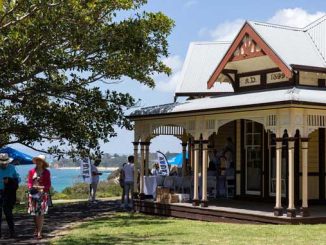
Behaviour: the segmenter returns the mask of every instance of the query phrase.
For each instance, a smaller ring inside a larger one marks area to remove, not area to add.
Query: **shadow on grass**
[[[119,204],[115,201],[104,201],[90,206],[87,202],[81,203],[68,204],[58,205],[56,203],[54,207],[49,209],[49,213],[45,217],[45,222],[43,230],[45,238],[50,238],[54,235],[50,234],[50,233],[57,230],[65,230],[68,225],[81,221],[88,218],[100,217],[103,213],[112,212],[119,210]],[[0,239],[0,244],[45,244],[36,241],[33,237],[34,230],[35,226],[33,221],[33,217],[27,214],[27,210],[26,205],[20,205],[16,206],[14,211],[15,229],[18,237],[15,239]],[[8,231],[7,225],[3,221],[2,228],[2,233],[6,235]]]
[[[179,234],[174,231],[168,231],[165,225],[168,225],[173,222],[171,219],[152,216],[147,216],[131,213],[116,213],[108,217],[98,219],[82,224],[76,228],[76,231],[65,236],[55,242],[55,244],[72,244],[76,245],[87,244],[171,244],[179,236],[185,236],[184,232]],[[156,226],[163,231],[158,233],[156,232],[151,233],[149,226]],[[134,227],[134,230],[129,228]],[[84,230],[87,234],[83,233]]]
[[[104,225],[107,226],[118,228],[135,227],[139,226],[154,225],[162,225],[171,223],[171,221],[170,220],[166,218],[162,218],[154,216],[145,216],[145,217],[141,215],[132,213],[118,213],[115,215],[111,215],[113,216],[103,218],[99,218],[94,221],[80,225],[79,228],[82,228],[95,229]]]
[[[171,244],[171,240],[163,238],[155,238],[155,239],[143,237],[144,236],[138,236],[134,234],[124,234],[122,235],[99,235],[93,236],[90,238],[65,238],[56,243],[57,245],[66,244],[82,245],[87,244],[106,244],[110,245],[117,244],[142,244],[146,243],[151,244]]]

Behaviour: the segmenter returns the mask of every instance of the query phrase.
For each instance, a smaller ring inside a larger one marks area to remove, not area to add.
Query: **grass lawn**
[[[14,206],[13,213],[16,214],[22,214],[27,213],[27,204],[17,204]]]
[[[76,245],[87,244],[224,244],[237,244],[264,245],[271,244],[275,245],[292,244],[303,244],[307,245],[318,244],[326,244],[326,225],[253,225],[217,223],[213,223],[152,216],[146,216],[141,214],[115,213],[110,217],[104,218],[84,223],[69,231],[62,237],[54,240],[52,244],[72,244]]]

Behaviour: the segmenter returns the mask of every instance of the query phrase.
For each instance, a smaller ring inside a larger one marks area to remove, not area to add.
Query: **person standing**
[[[16,201],[16,192],[18,188],[18,184],[20,183],[20,177],[16,170],[15,165],[9,164],[14,160],[9,157],[7,153],[1,153],[0,156],[0,238],[1,236],[2,211],[4,212],[8,226],[9,230],[9,238],[15,238],[14,219],[12,211]]]
[[[223,155],[226,161],[226,175],[229,176],[234,176],[234,145],[231,137],[228,137],[227,140],[227,142],[223,150]]]
[[[130,205],[129,193],[130,191],[132,196],[133,185],[134,183],[134,156],[129,156],[128,159],[128,163],[123,167],[124,175],[124,191],[125,195],[124,202],[124,207],[127,208],[128,208],[129,205],[132,206],[132,201]]]
[[[90,193],[89,201],[94,202],[96,201],[96,194],[97,188],[99,181],[99,176],[103,174],[101,173],[99,173],[98,168],[97,168],[101,162],[101,160],[100,159],[96,159],[94,163],[95,164],[91,164],[92,182],[91,180],[90,189]]]
[[[151,171],[152,176],[158,176],[160,174],[159,171],[159,164],[158,163],[154,163],[153,167]]]
[[[35,228],[34,236],[38,239],[42,239],[42,232],[44,221],[44,216],[48,211],[48,202],[49,194],[51,183],[50,171],[47,169],[49,166],[44,155],[40,155],[33,158],[32,161],[37,166],[29,171],[28,176],[27,183],[29,191],[29,204],[28,213],[33,216],[34,216]]]
[[[124,170],[124,166],[128,163],[123,163],[122,167],[119,172],[119,184],[122,189],[121,202],[121,206],[122,208],[124,204],[125,194],[124,181],[125,177]]]

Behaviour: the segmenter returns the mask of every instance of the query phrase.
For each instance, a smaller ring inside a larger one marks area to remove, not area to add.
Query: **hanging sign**
[[[80,166],[81,170],[81,176],[84,183],[86,183],[91,184],[92,180],[91,168],[91,164],[90,159],[89,159],[85,158],[87,159],[82,159],[81,162]]]
[[[168,162],[165,156],[162,152],[157,151],[157,154],[159,166],[159,175],[168,176],[170,172]]]
[[[260,85],[261,81],[261,77],[260,75],[256,75],[254,76],[240,77],[239,79],[239,83],[240,87],[252,86],[256,85]]]

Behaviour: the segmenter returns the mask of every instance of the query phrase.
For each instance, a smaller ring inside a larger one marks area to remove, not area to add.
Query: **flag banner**
[[[86,183],[91,184],[92,180],[91,168],[91,164],[90,159],[89,159],[86,158],[81,160],[81,175],[84,183]]]
[[[159,175],[168,176],[170,172],[170,171],[167,159],[165,155],[161,152],[157,151],[157,154],[159,166]]]

